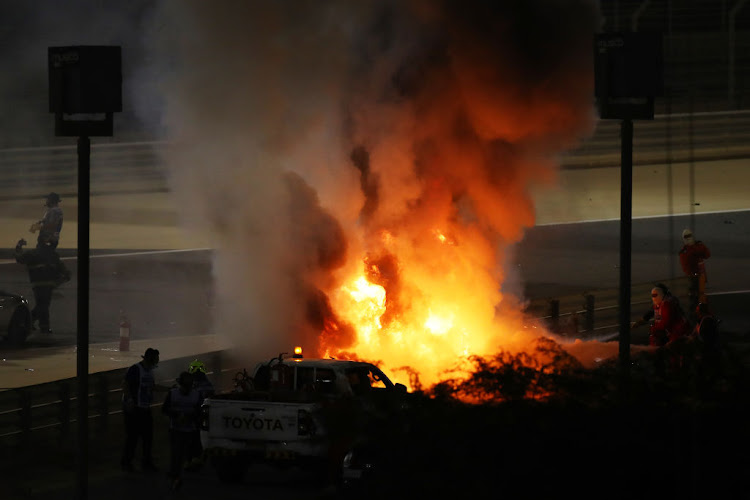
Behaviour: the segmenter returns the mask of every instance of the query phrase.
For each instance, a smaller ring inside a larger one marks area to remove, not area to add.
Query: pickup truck
[[[227,482],[240,482],[251,463],[260,463],[287,466],[292,464],[316,468],[332,481],[340,472],[345,457],[358,442],[376,429],[393,426],[405,404],[406,387],[402,384],[395,384],[375,365],[368,362],[333,359],[305,359],[296,351],[295,356],[286,358],[282,354],[266,363],[259,364],[251,377],[244,369],[235,380],[235,390],[206,398],[202,406],[200,421],[201,443],[220,480]]]

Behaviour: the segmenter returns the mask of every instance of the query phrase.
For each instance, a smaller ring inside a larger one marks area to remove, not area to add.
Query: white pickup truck
[[[377,366],[366,362],[331,359],[303,359],[301,352],[287,359],[282,355],[256,367],[252,377],[245,372],[235,379],[236,390],[216,395],[204,400],[200,422],[201,442],[220,479],[227,482],[240,482],[249,465],[258,462],[285,465],[295,464],[317,467],[329,474],[338,474],[344,457],[357,440],[377,426],[391,425],[404,404],[405,385],[392,383]]]

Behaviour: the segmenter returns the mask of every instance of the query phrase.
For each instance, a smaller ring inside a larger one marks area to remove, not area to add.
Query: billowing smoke
[[[379,326],[399,331],[410,311],[433,310],[432,301],[449,304],[454,314],[471,312],[474,330],[488,329],[496,314],[511,314],[500,291],[506,250],[535,222],[529,187],[555,181],[558,155],[592,132],[594,125],[592,62],[592,40],[600,19],[594,0],[386,1],[203,2],[182,0],[164,4],[153,34],[163,42],[160,63],[173,69],[162,84],[168,100],[166,124],[176,145],[169,159],[172,186],[191,230],[210,232],[217,251],[214,266],[217,302],[216,331],[230,334],[240,354],[258,361],[302,343],[323,355],[354,350],[359,333],[350,317],[343,317],[338,292],[349,277],[359,273],[385,290],[385,307]],[[489,335],[482,350],[498,343],[498,335]]]

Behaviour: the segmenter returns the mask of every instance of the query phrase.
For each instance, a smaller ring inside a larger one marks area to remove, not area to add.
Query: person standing
[[[170,479],[172,490],[177,490],[181,486],[183,465],[190,453],[195,433],[198,429],[198,417],[202,400],[200,393],[194,388],[194,376],[186,372],[181,372],[177,380],[177,385],[168,392],[162,407],[163,413],[169,417],[170,465],[168,475]]]
[[[188,367],[188,373],[193,376],[193,387],[199,393],[201,405],[204,399],[214,394],[214,386],[208,378],[205,364],[196,358]],[[188,461],[187,469],[194,471],[199,469],[203,464],[203,450],[200,438],[200,429],[196,426],[187,457]]]
[[[32,320],[32,329],[37,321],[42,333],[51,334],[50,319],[50,308],[53,290],[62,283],[70,279],[70,273],[60,259],[49,240],[43,240],[42,244],[33,249],[24,251],[23,248],[27,243],[23,238],[17,242],[14,255],[16,262],[27,266],[29,276],[34,296],[35,304],[31,312]]]
[[[54,192],[50,192],[46,197],[45,207],[47,208],[43,218],[31,225],[29,231],[33,233],[39,231],[37,242],[37,246],[42,246],[44,241],[49,241],[53,249],[57,248],[63,223],[63,212],[59,204],[61,200],[60,196]]]
[[[207,376],[207,371],[205,365],[202,361],[196,359],[188,366],[188,373],[192,375],[194,380],[194,386],[201,396],[201,401],[206,398],[212,396],[214,393],[214,389],[213,385]]]
[[[693,232],[689,229],[685,229],[682,234],[684,244],[679,252],[680,262],[684,273],[688,279],[689,307],[691,314],[697,309],[699,303],[707,303],[705,292],[707,277],[705,266],[705,260],[711,256],[710,251],[706,245],[701,241],[696,241]]]
[[[130,473],[134,470],[132,464],[138,440],[142,440],[142,469],[147,472],[154,472],[158,470],[153,461],[152,453],[153,435],[153,419],[151,411],[151,406],[156,385],[153,371],[159,364],[159,351],[152,348],[147,348],[141,361],[129,367],[124,378],[122,388],[123,392],[122,399],[126,437],[121,462],[122,469]]]

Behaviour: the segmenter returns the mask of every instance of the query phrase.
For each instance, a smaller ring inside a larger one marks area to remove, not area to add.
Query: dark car
[[[13,346],[19,346],[23,345],[31,330],[32,322],[29,304],[27,300],[21,295],[0,291],[0,338],[7,344]]]

